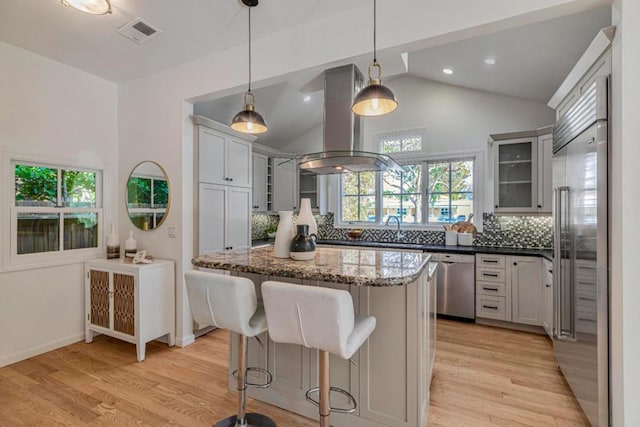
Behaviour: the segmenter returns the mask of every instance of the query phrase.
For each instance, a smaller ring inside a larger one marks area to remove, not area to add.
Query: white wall
[[[636,0],[614,0],[612,13],[613,23],[617,28],[613,43],[612,80],[612,122],[611,163],[610,226],[611,246],[610,265],[611,279],[610,290],[611,296],[610,313],[611,347],[612,413],[614,426],[640,426],[640,320],[640,288],[636,263],[640,252],[637,243],[640,232],[638,217],[640,210],[640,199],[637,187],[639,178],[640,148],[638,141],[640,134],[640,76],[640,26],[640,3]]]
[[[117,88],[113,83],[35,54],[0,42],[0,148],[0,160],[2,164],[15,153],[46,161],[103,169],[104,185],[105,224],[109,224],[116,214],[113,210],[117,165]],[[84,330],[84,284],[82,259],[73,263],[51,267],[8,272],[6,266],[0,266],[0,366],[82,339]],[[5,243],[9,238],[8,204],[12,196],[12,183],[4,182],[0,185],[1,251],[8,250]]]
[[[304,154],[318,152],[322,151],[323,143],[323,127],[322,124],[312,128],[295,140],[289,143],[280,149],[281,153]]]
[[[193,147],[192,131],[188,116],[194,109],[184,100],[207,100],[207,94],[216,93],[218,97],[235,92],[246,84],[246,46],[242,45],[204,57],[172,70],[121,85],[119,89],[119,199],[123,199],[123,190],[129,171],[138,162],[147,159],[155,160],[167,169],[173,189],[179,189],[172,196],[172,208],[166,221],[167,225],[176,225],[180,234],[177,239],[169,239],[165,228],[136,235],[140,247],[152,249],[154,255],[176,260],[177,293],[177,343],[184,344],[191,340],[191,317],[182,278],[185,270],[190,269],[194,248],[190,236],[193,232],[193,159],[190,155]],[[475,0],[460,0],[453,8],[449,2],[425,2],[421,0],[400,0],[380,4],[379,27],[394,29],[379,34],[379,49],[394,46],[394,51],[419,48],[549,18],[585,7],[585,1],[561,0],[541,0],[534,2],[523,0],[494,0],[480,4]],[[361,18],[371,14],[371,5],[367,2],[337,15],[331,16],[255,40],[253,44],[253,76],[257,87],[273,84],[283,80],[282,75],[327,64],[335,66],[348,62],[349,58],[371,52],[370,22]],[[121,205],[119,212],[122,231],[129,227],[125,209]]]

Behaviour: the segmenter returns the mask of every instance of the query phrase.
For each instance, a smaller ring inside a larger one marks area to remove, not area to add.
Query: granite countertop
[[[537,256],[543,257],[551,261],[553,260],[553,249],[547,249],[522,248],[506,247],[463,246],[451,246],[415,243],[383,242],[378,242],[355,240],[318,240],[317,244],[322,244],[340,246],[355,246],[381,248],[390,248],[420,250],[430,252],[467,254],[483,253],[508,255]]]
[[[400,252],[392,250],[375,250],[363,248],[334,248],[318,247],[314,259],[310,261],[296,261],[292,259],[274,258],[272,246],[250,248],[198,256],[191,261],[193,265],[199,267],[294,278],[364,286],[404,286],[416,280],[430,261],[431,255],[427,253]]]

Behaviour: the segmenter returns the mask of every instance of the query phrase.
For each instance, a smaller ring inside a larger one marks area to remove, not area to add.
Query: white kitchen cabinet
[[[150,264],[129,264],[120,259],[113,260],[98,259],[85,262],[85,341],[90,344],[96,334],[105,334],[135,344],[137,351],[137,361],[145,360],[145,347],[147,342],[166,335],[169,346],[173,346],[175,338],[175,300],[174,267],[173,261],[156,259]]]
[[[542,264],[540,257],[528,257],[510,256],[511,265],[512,321],[518,323],[539,326],[543,326],[543,283],[541,275]]]
[[[199,183],[199,213],[198,217],[199,231],[199,254],[249,247],[251,243],[251,189],[203,183]]]
[[[268,209],[268,163],[269,161],[268,157],[260,154],[255,153],[251,156],[253,157],[252,172],[252,212],[266,212]]]
[[[551,213],[552,205],[552,158],[553,142],[550,125],[536,130],[530,131],[490,135],[490,141],[493,146],[494,168],[494,209],[496,213]]]
[[[542,290],[543,294],[542,301],[542,320],[543,326],[549,337],[553,339],[554,318],[553,299],[553,277],[552,262],[546,259],[542,259],[542,272],[541,274],[543,282],[543,286]]]
[[[244,139],[234,134],[230,127],[226,133],[219,129],[224,125],[217,124],[216,130],[203,125],[197,126],[198,144],[198,181],[202,182],[240,187],[250,188],[252,184],[252,149],[250,141]]]
[[[294,160],[283,158],[272,158],[272,179],[273,183],[272,187],[272,211],[294,211],[299,208],[298,180],[297,164]]]
[[[517,212],[537,212],[538,154],[538,143],[536,137],[528,137],[495,142],[495,182],[494,205],[496,212],[510,213]]]

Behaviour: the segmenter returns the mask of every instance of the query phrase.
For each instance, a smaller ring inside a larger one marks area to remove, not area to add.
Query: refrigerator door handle
[[[567,186],[554,188],[555,193],[556,213],[555,221],[554,246],[556,249],[554,253],[555,264],[554,269],[554,278],[556,293],[556,300],[554,313],[555,331],[555,337],[560,340],[571,341],[575,341],[575,317],[574,284],[572,278],[571,265],[563,265],[563,255],[571,250],[566,245],[571,243],[566,242],[567,234],[564,228],[569,222],[570,218],[570,214],[568,206],[570,190]],[[567,314],[568,314],[569,328],[564,328],[563,321]],[[567,262],[571,263],[571,257],[566,257]],[[567,271],[569,274],[568,280],[565,280]],[[568,308],[568,313],[563,311]],[[568,297],[569,301],[564,300]]]

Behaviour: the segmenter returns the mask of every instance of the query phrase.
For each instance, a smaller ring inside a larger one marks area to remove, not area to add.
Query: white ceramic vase
[[[107,235],[107,240],[106,244],[107,248],[107,259],[116,259],[120,257],[120,248],[118,235],[116,232],[115,226],[113,223],[111,226],[111,233]]]
[[[137,242],[133,236],[133,231],[129,231],[129,237],[125,241],[124,250],[125,248],[125,258],[128,257],[133,257],[137,251]]]
[[[290,248],[291,242],[295,236],[292,216],[294,211],[279,211],[279,222],[276,234],[274,249],[274,257],[279,258],[289,258],[290,254]]]
[[[311,206],[309,198],[301,198],[301,207],[296,223],[298,225],[309,225],[309,235],[317,235],[317,224],[314,217],[312,213]]]

